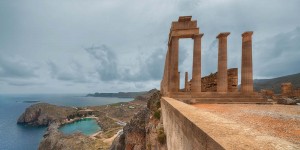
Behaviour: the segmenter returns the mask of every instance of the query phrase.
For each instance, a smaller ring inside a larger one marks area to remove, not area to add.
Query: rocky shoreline
[[[155,93],[160,92],[156,90],[152,90],[147,93],[138,97],[134,100],[130,102],[124,102],[107,105],[99,106],[77,107],[79,108],[71,107],[58,106],[54,105],[45,103],[40,103],[34,104],[27,108],[23,114],[18,119],[17,123],[28,126],[48,126],[47,130],[43,137],[42,141],[40,142],[39,149],[99,149],[109,149],[111,145],[113,140],[123,134],[123,128],[126,123],[131,123],[131,119],[141,111],[145,111],[148,99]],[[62,125],[74,122],[83,118],[92,118],[96,119],[97,123],[101,127],[101,131],[92,135],[93,136],[87,136],[80,133],[76,133],[68,135],[64,135],[59,129]]]

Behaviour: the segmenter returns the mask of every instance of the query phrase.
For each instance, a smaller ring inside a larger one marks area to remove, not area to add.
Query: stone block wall
[[[300,97],[300,88],[297,89],[293,91],[293,95],[296,97]]]
[[[281,92],[282,96],[287,96],[288,97],[292,96],[293,92],[292,84],[289,82],[285,83],[282,83],[281,86]]]
[[[201,82],[201,86],[202,92],[217,92],[217,72],[212,74],[211,74],[208,76],[203,77]],[[236,68],[231,68],[227,70],[228,88],[228,92],[237,92],[238,90],[238,69]]]
[[[262,93],[263,97],[272,98],[274,95],[274,91],[269,89],[261,89],[261,95]]]

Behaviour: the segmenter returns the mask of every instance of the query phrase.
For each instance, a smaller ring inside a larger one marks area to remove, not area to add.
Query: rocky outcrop
[[[296,104],[300,102],[299,99],[284,98],[281,98],[277,100],[277,104],[292,105],[298,105]]]
[[[146,100],[147,102],[147,108],[144,109],[138,112],[131,120],[123,129],[123,133],[116,138],[115,139],[112,144],[110,148],[112,150],[123,150],[127,149],[134,150],[141,150],[148,149],[152,147],[154,147],[157,149],[166,149],[166,147],[164,143],[160,144],[157,139],[158,135],[157,133],[158,129],[161,129],[162,127],[160,119],[160,100],[161,96],[160,91],[159,91],[155,89],[148,92],[147,95],[140,96],[139,100]]]
[[[74,114],[76,112],[76,108],[58,106],[45,103],[39,103],[37,104],[32,105],[26,109],[24,113],[20,116],[17,122],[18,124],[22,124],[34,126],[47,126],[54,122],[60,123],[67,118],[70,114]]]

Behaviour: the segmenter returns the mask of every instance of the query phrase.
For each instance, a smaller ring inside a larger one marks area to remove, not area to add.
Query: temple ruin
[[[300,88],[296,89],[294,89],[292,83],[290,82],[285,82],[287,83],[282,83],[281,86],[281,96],[286,97],[300,97]]]
[[[165,60],[165,64],[163,78],[161,82],[161,91],[163,96],[170,97],[189,103],[212,103],[243,102],[253,102],[255,103],[266,102],[258,93],[253,91],[253,78],[252,55],[252,31],[247,31],[242,34],[242,51],[241,74],[241,88],[238,92],[238,69],[234,68],[228,69],[227,64],[227,38],[230,34],[230,32],[223,32],[217,35],[218,43],[218,60],[217,73],[215,73],[205,77],[201,78],[201,38],[205,34],[201,33],[196,20],[192,20],[192,16],[182,16],[176,21],[172,22],[168,42],[168,48]],[[178,70],[179,48],[179,38],[191,38],[194,40],[193,53],[192,78],[188,80],[188,72],[185,72],[185,84],[184,89],[180,89],[180,71]]]

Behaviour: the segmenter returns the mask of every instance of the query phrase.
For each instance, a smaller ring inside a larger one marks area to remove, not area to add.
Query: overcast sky
[[[198,23],[200,30],[204,35],[202,39],[202,77],[217,71],[217,45],[216,36],[221,32],[232,32],[228,37],[228,68],[238,67],[240,72],[241,56],[241,34],[245,31],[254,31],[253,38],[253,50],[254,78],[271,78],[300,72],[300,0],[294,0],[225,0],[212,0],[208,1],[200,0],[151,0],[147,1],[143,0],[0,0],[0,93],[82,93],[103,92],[136,91],[148,90],[154,88],[159,88],[163,72],[165,57],[167,49],[167,41],[171,22],[177,20],[179,16],[191,15]],[[192,39],[180,39],[180,63],[179,68],[181,72],[188,71],[191,76],[193,43]]]

